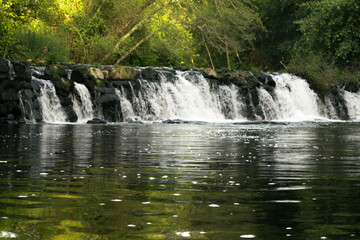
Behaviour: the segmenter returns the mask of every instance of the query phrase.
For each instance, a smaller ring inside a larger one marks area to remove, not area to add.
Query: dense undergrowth
[[[360,80],[359,70],[360,56],[360,2],[356,0],[325,0],[321,1],[301,0],[243,0],[239,1],[225,0],[190,1],[186,0],[123,0],[119,1],[111,0],[46,0],[42,1],[26,0],[0,0],[0,57],[17,60],[30,60],[34,62],[68,62],[85,63],[98,65],[115,64],[134,66],[160,66],[186,68],[211,68],[225,70],[286,71],[306,78],[319,93],[325,93],[332,90],[336,85],[348,83],[358,84]]]

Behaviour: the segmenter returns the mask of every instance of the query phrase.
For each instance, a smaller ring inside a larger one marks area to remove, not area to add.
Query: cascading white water
[[[202,75],[198,74],[194,77],[185,72],[177,72],[175,81],[167,81],[165,77],[161,76],[160,82],[141,81],[141,89],[138,96],[133,96],[134,110],[141,118],[146,120],[151,119],[172,119],[195,120],[206,120],[210,121],[215,120],[224,120],[225,116],[221,112],[221,105],[216,94],[210,91],[210,87],[208,82]]]
[[[72,98],[73,104],[73,108],[78,117],[78,122],[85,122],[93,118],[93,104],[92,104],[90,92],[88,90],[85,85],[74,82],[76,92],[78,97],[77,97],[73,95]]]
[[[272,76],[276,83],[276,87],[274,90],[274,96],[272,96],[264,90],[259,90],[259,94],[260,102],[266,117],[270,120],[288,120],[293,121],[312,120],[325,117],[321,115],[320,108],[324,106],[319,106],[320,99],[314,91],[310,89],[309,84],[304,79],[288,74],[282,74],[278,75],[272,75]]]
[[[65,122],[66,120],[66,116],[61,106],[60,101],[57,95],[56,96],[56,91],[54,86],[50,81],[39,79],[33,76],[31,81],[34,81],[38,83],[40,87],[40,93],[38,97],[39,102],[40,100],[41,112],[42,110],[43,121],[48,122]]]
[[[348,108],[348,113],[350,120],[360,120],[360,91],[356,93],[354,93],[344,90],[344,98],[346,102],[347,110]]]
[[[265,120],[270,120],[279,119],[279,117],[281,114],[279,107],[279,103],[278,105],[273,98],[270,93],[263,88],[259,88],[258,90],[259,98],[259,104],[262,109],[264,113]]]
[[[227,120],[228,119],[235,120],[242,120],[246,119],[242,116],[242,112],[244,112],[244,104],[240,98],[239,100],[240,92],[239,94],[239,90],[233,83],[229,86],[225,85],[219,86],[219,89],[217,93],[217,101],[221,104],[222,108],[222,113],[223,111],[226,115]]]
[[[227,85],[207,80],[198,72],[183,72],[177,71],[173,78],[167,78],[169,72],[159,70],[160,81],[138,80],[135,90],[130,81],[127,89],[123,84],[120,89],[114,88],[119,102],[116,108],[117,119],[121,119],[125,121],[138,120],[155,120],[176,119],[202,121],[247,120],[245,116],[255,119],[291,121],[316,120],[325,118],[339,119],[337,105],[340,101],[336,98],[326,97],[321,101],[317,94],[312,90],[304,79],[288,74],[277,74],[271,75],[277,86],[273,89],[265,84],[259,87],[254,91],[231,84]],[[51,82],[40,79],[33,76],[32,80],[37,82],[40,87],[38,99],[40,103],[44,122],[66,122],[66,117],[56,93],[55,88]],[[73,97],[73,108],[78,117],[78,122],[84,122],[94,117],[94,108],[89,91],[83,84],[74,83],[76,92]],[[343,91],[343,95],[348,110],[348,114],[351,120],[360,120],[360,92],[354,93]],[[29,108],[21,97],[19,92],[21,106],[25,114],[25,109]],[[33,121],[33,113],[27,110],[27,116]],[[39,75],[44,69],[34,69]]]
[[[27,99],[23,91],[19,91],[18,93],[19,99],[19,105],[23,116],[25,121],[31,123],[35,123],[36,121],[34,115],[33,108],[33,104],[29,101],[31,100]]]
[[[137,118],[136,117],[134,113],[133,108],[131,103],[124,95],[119,89],[115,89],[115,92],[119,99],[122,113],[123,119],[127,121],[128,120]]]

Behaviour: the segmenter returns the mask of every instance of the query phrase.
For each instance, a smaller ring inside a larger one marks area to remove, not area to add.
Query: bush
[[[355,83],[359,82],[358,70],[354,64],[354,67],[340,68],[332,64],[327,63],[321,56],[317,55],[310,55],[306,57],[302,56],[297,56],[292,59],[287,67],[289,72],[296,75],[301,77],[307,80],[311,88],[319,94],[323,96],[335,89],[336,89],[337,85],[342,85],[350,83]]]
[[[37,30],[31,31],[26,29],[20,31],[16,33],[15,37],[17,40],[13,50],[10,55],[10,58],[14,59],[23,60],[31,59],[34,60],[42,60],[47,61],[52,63],[59,62],[69,62],[70,50],[67,46],[67,44],[63,37],[44,30]]]

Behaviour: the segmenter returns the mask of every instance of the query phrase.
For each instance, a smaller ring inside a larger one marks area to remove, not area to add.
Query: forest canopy
[[[313,64],[320,66],[325,65],[340,69],[356,69],[360,59],[360,2],[356,0],[195,0],[41,0],[0,0],[0,56],[11,59],[56,62],[64,61],[97,64],[117,64],[137,66],[161,66],[195,68],[250,69],[265,70],[283,70],[302,62],[306,65],[307,59]]]

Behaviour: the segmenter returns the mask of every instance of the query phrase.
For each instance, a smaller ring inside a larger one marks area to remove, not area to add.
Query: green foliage
[[[359,0],[326,0],[322,1],[311,2],[303,6],[311,13],[307,17],[298,22],[303,35],[297,46],[297,50],[302,54],[307,55],[310,53],[319,53],[323,54],[328,62],[337,64],[341,66],[345,66],[360,60],[360,4]]]
[[[18,32],[14,35],[18,41],[14,45],[13,50],[9,53],[12,58],[17,59],[25,59],[42,60],[54,63],[57,62],[65,62],[69,61],[70,51],[66,43],[61,35],[55,35],[50,32],[45,30],[33,31],[25,29]]]
[[[298,26],[293,22],[300,20],[306,13],[301,6],[302,3],[308,2],[308,0],[255,0],[256,3],[259,9],[260,16],[266,30],[267,31],[257,33],[256,48],[258,49],[250,55],[250,59],[251,63],[260,66],[275,69],[282,68],[280,61],[286,64],[289,62],[292,56],[293,48],[296,41],[300,39],[301,34],[298,30]]]
[[[319,55],[310,55],[306,57],[302,56],[297,56],[292,59],[288,66],[288,71],[291,73],[304,78],[307,79],[312,89],[313,89],[318,93],[323,96],[335,89],[337,84],[342,83],[358,82],[357,75],[359,70],[351,67],[343,69],[344,68],[340,68],[333,64],[329,64],[324,58]]]

